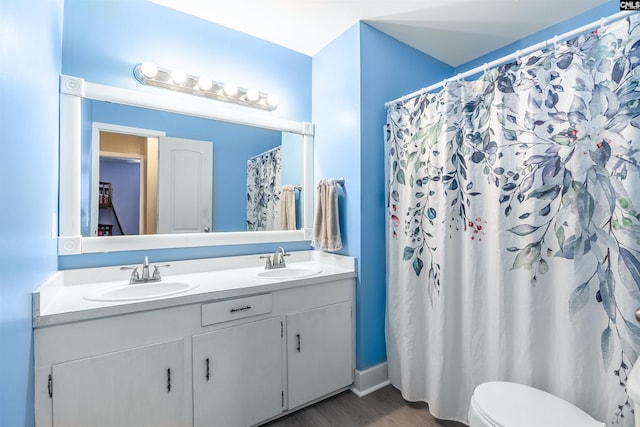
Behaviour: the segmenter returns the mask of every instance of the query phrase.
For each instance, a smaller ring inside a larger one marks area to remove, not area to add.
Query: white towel
[[[314,223],[314,235],[311,246],[331,252],[340,250],[342,246],[339,223],[337,185],[336,180],[320,180],[317,185],[316,208]]]
[[[282,189],[280,203],[280,222],[282,230],[296,230],[296,218],[295,195],[295,189],[293,185],[288,184],[283,186]]]

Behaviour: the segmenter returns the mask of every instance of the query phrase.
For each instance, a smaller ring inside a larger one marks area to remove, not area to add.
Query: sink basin
[[[266,270],[264,270],[258,273],[258,277],[272,279],[286,279],[307,277],[315,275],[320,273],[322,269],[318,267],[285,267],[285,268]]]
[[[103,289],[92,294],[85,295],[84,298],[91,301],[129,301],[151,299],[184,293],[197,287],[198,285],[176,282],[156,282],[154,283],[131,284],[119,285],[114,287]]]

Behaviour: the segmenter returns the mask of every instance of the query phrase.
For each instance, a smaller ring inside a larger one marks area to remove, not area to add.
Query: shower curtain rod
[[[278,146],[273,148],[272,148],[261,153],[257,154],[249,159],[250,160],[252,160],[279,149],[282,146]]]
[[[591,23],[534,45],[522,50],[518,50],[515,52],[498,59],[474,68],[450,78],[445,79],[440,82],[396,99],[385,103],[385,108],[397,103],[400,103],[428,92],[443,86],[448,82],[462,79],[500,65],[529,54],[538,50],[546,48],[584,33],[598,27],[602,27],[606,24],[637,12],[623,11]]]

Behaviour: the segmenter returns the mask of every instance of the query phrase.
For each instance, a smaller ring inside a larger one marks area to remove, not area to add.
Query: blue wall
[[[51,237],[52,213],[57,212],[58,148],[58,81],[61,65],[62,0],[21,0],[17,1],[0,1],[0,106],[0,138],[2,149],[0,159],[0,317],[0,426],[16,427],[33,425],[33,356],[31,310],[31,294],[57,267],[56,260],[57,244]]]
[[[316,181],[320,179],[345,177],[345,184],[338,193],[339,219],[343,249],[338,253],[360,258],[361,250],[361,207],[360,112],[360,25],[354,25],[339,37],[313,57],[313,121],[316,127],[314,146],[314,172]],[[363,308],[359,302],[360,295],[357,295],[356,312],[356,340],[360,338],[362,325],[359,314]],[[366,350],[356,342],[356,366],[362,366],[362,355],[366,354]],[[360,288],[360,279],[357,279],[357,287]],[[359,275],[362,268],[357,265]]]
[[[386,361],[384,330],[386,284],[385,257],[384,159],[383,128],[386,121],[385,102],[451,75],[452,68],[362,23],[353,26],[313,57],[313,121],[316,126],[315,151],[315,175],[316,179],[344,176],[345,180],[344,190],[339,193],[340,218],[343,246],[341,253],[356,257],[358,268],[356,319],[356,366],[361,370]]]
[[[384,330],[386,298],[385,235],[385,218],[384,141],[383,137],[386,118],[385,102],[395,99],[450,76],[453,71],[451,67],[390,37],[366,24],[360,23],[360,44],[361,102],[360,119],[361,136],[360,157],[362,166],[361,181],[361,234],[360,281],[358,289],[358,328],[357,345],[363,350],[358,358],[361,369],[386,361]]]
[[[180,67],[192,74],[205,74],[218,81],[233,81],[240,86],[254,86],[263,91],[277,93],[280,100],[278,108],[273,112],[257,111],[254,113],[299,121],[311,121],[311,58],[307,56],[239,32],[142,0],[89,1],[85,0],[65,0],[64,17],[62,73],[84,78],[91,82],[162,94],[163,89],[140,85],[133,77],[133,67],[146,59],[166,68]],[[61,269],[139,262],[147,255],[155,261],[238,255],[273,251],[279,244],[272,244],[114,253],[59,257],[59,265]],[[282,244],[288,250],[310,249],[308,243]],[[214,174],[217,167],[216,144],[214,139]],[[213,225],[219,229],[231,229],[228,224]],[[224,189],[214,188],[214,194],[224,195]],[[229,104],[228,108],[247,109]],[[214,211],[214,222],[221,216]],[[246,175],[246,164],[240,174]],[[208,139],[193,135],[193,139]]]
[[[62,69],[65,74],[82,77],[87,81],[136,90],[160,93],[165,90],[139,84],[133,77],[133,66],[147,60],[167,68],[181,68],[190,74],[200,75],[204,74],[217,81],[232,81],[243,87],[253,86],[262,91],[277,93],[280,100],[278,108],[272,113],[257,110],[256,114],[270,115],[298,121],[309,121],[311,117],[311,58],[307,56],[239,32],[142,0],[114,0],[106,1],[66,0],[64,14],[63,55]]]
[[[360,166],[360,70],[359,47],[360,28],[356,24],[313,57],[313,83],[312,88],[313,121],[315,125],[314,152],[314,180],[345,177],[345,186],[338,192],[339,216],[339,223],[342,235],[343,248],[339,253],[356,257],[360,256]]]

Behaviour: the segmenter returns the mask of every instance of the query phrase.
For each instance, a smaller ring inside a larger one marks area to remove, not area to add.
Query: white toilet
[[[508,382],[487,382],[476,387],[472,396],[468,415],[470,427],[602,427],[606,424],[597,421],[580,409],[566,401],[549,393],[524,385]]]

